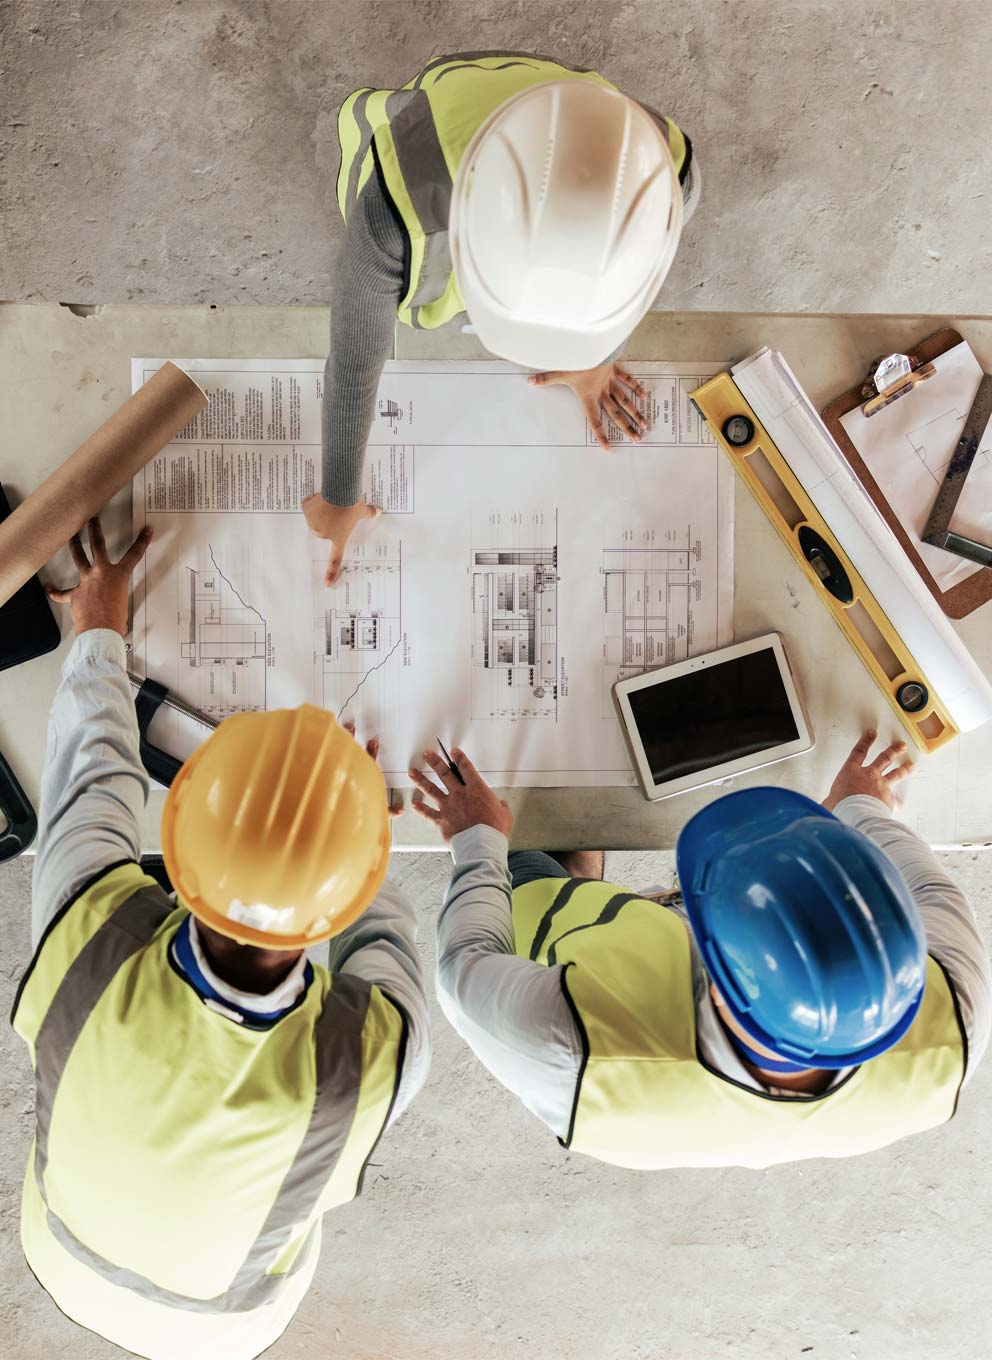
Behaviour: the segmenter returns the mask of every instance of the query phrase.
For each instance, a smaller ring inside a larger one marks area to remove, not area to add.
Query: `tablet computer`
[[[637,777],[647,799],[656,800],[750,771],[811,749],[815,742],[807,711],[779,633],[771,633],[619,682],[613,688],[613,699]]]

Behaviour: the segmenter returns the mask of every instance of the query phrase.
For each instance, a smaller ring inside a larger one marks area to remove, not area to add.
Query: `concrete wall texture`
[[[671,113],[695,141],[705,179],[704,196],[662,297],[667,310],[980,312],[992,309],[992,237],[987,132],[992,116],[984,6],[971,0],[623,0],[367,0],[8,0],[0,9],[4,96],[0,127],[0,297],[10,300],[192,302],[324,303],[330,298],[330,268],[341,228],[333,194],[338,152],[334,116],[341,99],[358,86],[402,85],[432,54],[505,48],[538,51],[600,69],[623,89]]]

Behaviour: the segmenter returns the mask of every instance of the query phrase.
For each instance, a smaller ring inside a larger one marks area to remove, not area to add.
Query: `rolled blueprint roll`
[[[0,525],[0,606],[4,603],[31,577],[207,404],[207,396],[184,371],[171,362],[165,364]]]

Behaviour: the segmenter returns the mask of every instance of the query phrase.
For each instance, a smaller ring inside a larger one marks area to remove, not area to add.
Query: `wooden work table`
[[[323,356],[327,351],[328,310],[313,308],[107,306],[82,316],[63,306],[10,304],[0,307],[1,422],[0,478],[15,506],[129,395],[131,356],[284,357]],[[902,733],[886,703],[764,516],[738,482],[735,531],[735,626],[738,639],[776,628],[783,634],[810,708],[818,745],[808,754],[732,783],[778,783],[820,798],[860,730],[872,724],[888,739]],[[654,313],[638,328],[626,352],[631,359],[735,361],[764,344],[781,350],[818,407],[862,377],[872,357],[909,346],[945,323],[957,326],[988,371],[992,366],[992,318]],[[507,795],[517,817],[513,843],[518,847],[642,849],[671,847],[687,817],[722,791],[717,787],[650,805],[635,788],[516,789]],[[991,723],[924,760],[912,784],[905,818],[934,844],[979,844],[992,840],[992,734]],[[67,611],[60,610],[65,639],[58,652],[0,674],[0,748],[37,806],[48,712],[71,637]],[[398,328],[396,358],[485,358],[475,338],[451,326],[430,335]],[[992,674],[992,603],[955,625],[984,670]],[[435,831],[422,819],[408,811],[394,823],[394,844],[401,849],[439,848]],[[130,539],[130,495],[116,496],[105,518],[112,553]],[[163,792],[155,790],[145,816],[144,849],[156,851]],[[75,579],[65,551],[46,568],[44,579],[62,582]]]

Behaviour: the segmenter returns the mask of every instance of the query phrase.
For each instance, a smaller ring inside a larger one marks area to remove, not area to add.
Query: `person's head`
[[[677,861],[680,884],[694,935],[722,1012],[746,1043],[787,1063],[807,1068],[836,1069],[866,1061],[894,1045],[910,1027],[922,999],[926,968],[926,936],[910,892],[893,864],[873,842],[812,801],[787,790],[761,787],[721,797],[690,820],[678,840]]]
[[[505,101],[480,128],[462,156],[453,188],[449,233],[454,273],[469,317],[486,347],[494,354],[529,367],[548,370],[588,369],[606,361],[648,311],[674,258],[682,226],[682,192],[666,134],[644,107],[613,89],[592,81],[572,80],[535,85]]]
[[[167,795],[162,822],[162,856],[178,897],[200,922],[211,958],[234,972],[276,977],[281,971],[279,953],[295,959],[303,949],[342,931],[364,911],[377,892],[387,869],[390,837],[386,788],[375,762],[329,712],[306,704],[296,709],[242,714],[227,719],[181,768]]]

